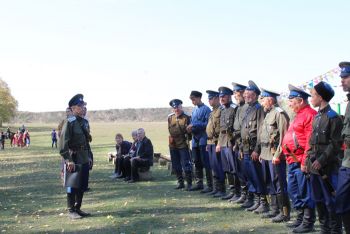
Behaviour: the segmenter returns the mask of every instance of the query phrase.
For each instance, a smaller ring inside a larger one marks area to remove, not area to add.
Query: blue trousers
[[[178,149],[170,148],[170,153],[172,165],[172,169],[177,173],[187,172],[191,172],[192,170],[192,166],[191,159],[188,148]]]
[[[208,146],[207,144],[209,157],[211,167],[213,172],[213,176],[217,178],[220,181],[218,182],[223,182],[225,181],[225,177],[222,165],[220,153],[217,153],[216,150],[216,145],[214,144],[209,144]]]
[[[267,194],[266,189],[266,187],[263,180],[262,166],[260,162],[251,160],[251,158],[250,154],[248,154],[244,153],[244,169],[246,176],[247,177],[249,186],[248,189],[249,192],[254,193],[265,195]]]
[[[293,207],[296,208],[315,208],[315,204],[311,196],[311,187],[310,182],[311,181],[307,180],[306,175],[302,172],[300,167],[300,163],[292,163],[288,165],[288,189],[289,197],[291,198]]]
[[[338,177],[338,182],[336,192],[336,213],[339,214],[343,214],[349,212],[350,212],[350,204],[349,200],[350,196],[350,168],[345,167],[341,167],[339,170]]]
[[[272,160],[262,160],[261,165],[262,163],[262,170],[264,181],[265,182],[268,194],[273,195],[282,194],[286,194],[288,193],[287,189],[286,170],[286,162],[285,160],[281,160],[279,164],[274,164],[273,165]]]
[[[224,172],[229,173],[233,173],[234,169],[233,154],[232,148],[230,147],[221,147],[221,155],[222,165]]]
[[[198,170],[202,170],[204,168],[207,170],[211,170],[210,165],[208,152],[206,150],[206,145],[199,145],[201,146],[193,147],[192,150],[192,155],[195,166]]]
[[[324,203],[330,213],[334,213],[335,211],[335,197],[331,195],[324,183],[323,180],[320,175],[312,174],[311,173],[310,177],[312,196],[313,200],[317,203]],[[333,188],[337,188],[337,185],[338,177],[337,173],[333,173],[330,175],[328,175],[329,180],[333,186]]]

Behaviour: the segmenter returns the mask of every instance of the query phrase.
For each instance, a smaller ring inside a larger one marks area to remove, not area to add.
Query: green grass
[[[175,178],[169,174],[167,168],[155,164],[152,169],[155,180],[133,184],[113,181],[109,178],[113,170],[113,165],[107,162],[107,152],[114,150],[114,135],[118,132],[122,133],[125,139],[131,140],[130,134],[131,130],[141,127],[145,128],[147,136],[152,140],[156,152],[168,153],[167,144],[167,129],[166,122],[160,123],[126,123],[92,124],[93,142],[92,146],[95,157],[95,165],[91,174],[90,181],[91,192],[85,193],[82,209],[92,213],[92,217],[74,221],[69,220],[66,215],[66,199],[59,175],[59,168],[60,158],[56,149],[51,149],[50,131],[55,125],[28,125],[31,135],[32,144],[29,149],[9,148],[8,143],[5,151],[0,151],[0,232],[5,233],[136,233],[285,233],[291,232],[282,224],[272,224],[267,220],[263,220],[257,215],[241,210],[238,206],[194,192],[178,191],[173,189],[176,184]]]

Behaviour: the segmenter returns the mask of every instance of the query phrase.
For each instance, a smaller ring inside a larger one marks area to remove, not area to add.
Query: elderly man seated
[[[125,160],[125,164],[126,168],[125,169],[130,171],[131,173],[131,177],[128,183],[133,183],[139,180],[139,169],[146,169],[148,170],[153,164],[153,146],[151,140],[146,137],[145,135],[145,131],[142,127],[137,130],[137,136],[138,140],[136,152],[135,157],[131,157],[129,161]]]

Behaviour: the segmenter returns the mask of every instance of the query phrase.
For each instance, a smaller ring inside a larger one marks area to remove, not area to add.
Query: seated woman
[[[115,137],[116,145],[116,150],[117,154],[116,155],[115,172],[112,178],[121,178],[125,177],[125,172],[123,174],[124,169],[123,166],[124,156],[128,154],[131,147],[131,143],[127,141],[124,141],[123,138],[122,134],[118,133]]]
[[[136,155],[138,139],[137,136],[137,130],[133,130],[132,133],[133,142],[129,151],[128,156],[127,154],[124,158],[123,164],[125,179],[123,180],[127,181],[131,179],[131,168],[130,170],[131,165],[130,162],[131,158],[135,157]]]

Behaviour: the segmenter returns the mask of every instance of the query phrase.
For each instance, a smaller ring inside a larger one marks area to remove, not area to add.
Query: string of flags
[[[335,90],[341,88],[339,75],[340,75],[341,70],[339,67],[335,67],[337,68],[332,69],[327,72],[312,79],[303,83],[304,84],[299,85],[298,87],[308,92],[309,93],[312,88],[317,84],[322,81],[329,83]],[[332,104],[340,104],[346,102],[346,98],[342,97],[335,99],[332,100]],[[290,92],[282,92],[280,97],[284,98],[288,97],[289,93]]]

